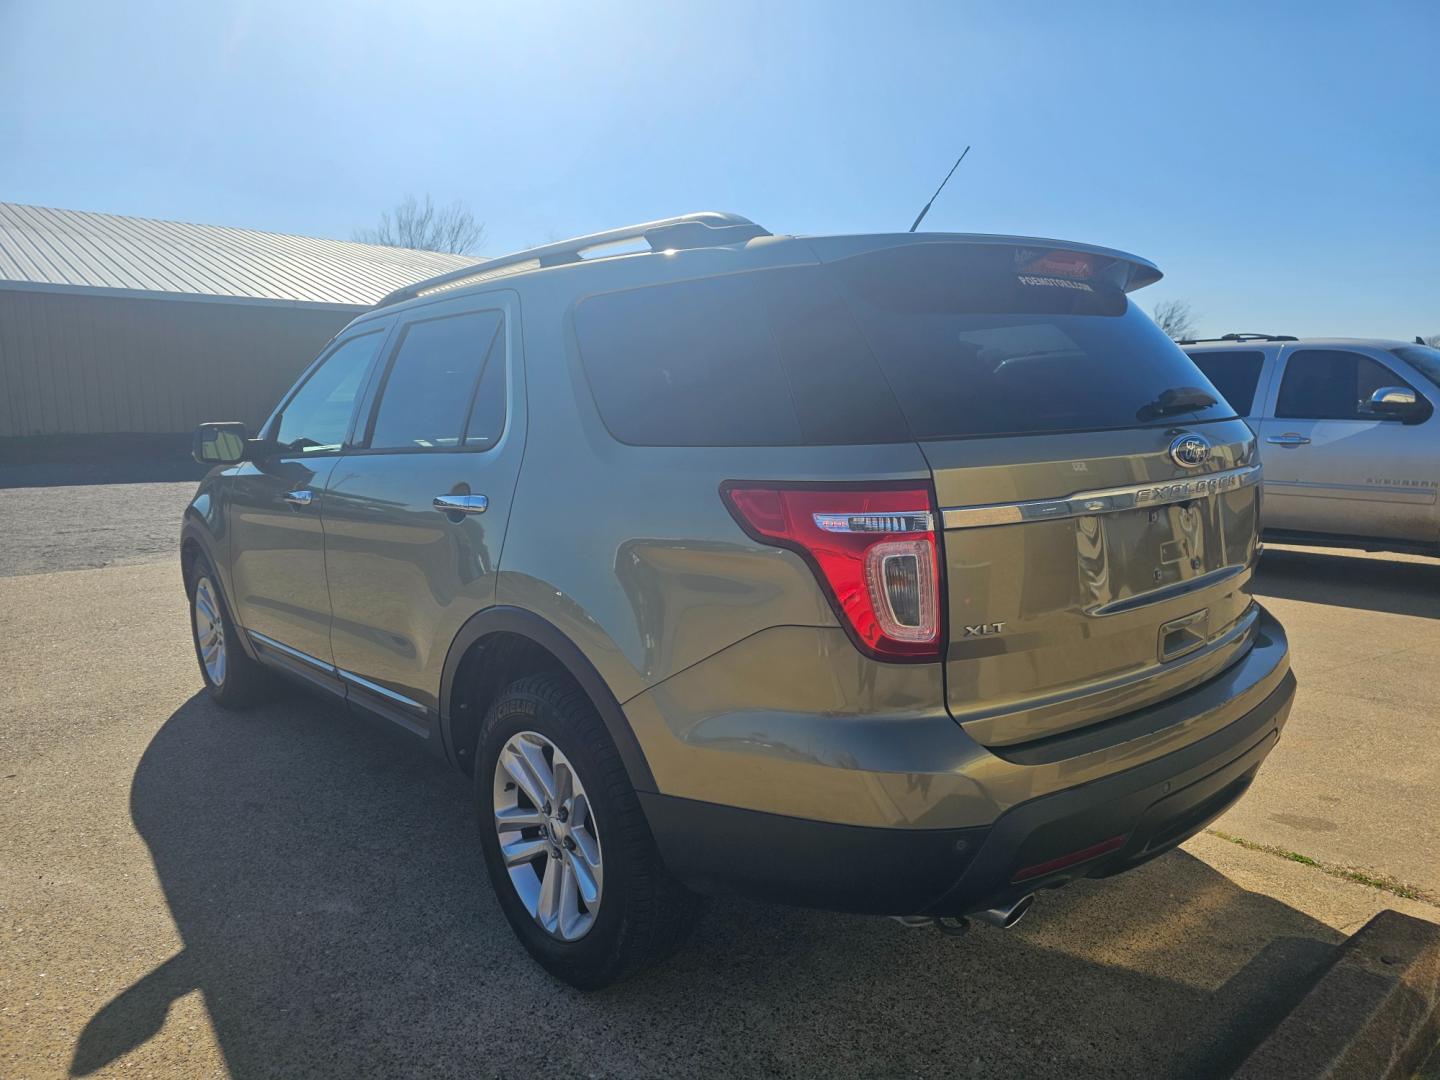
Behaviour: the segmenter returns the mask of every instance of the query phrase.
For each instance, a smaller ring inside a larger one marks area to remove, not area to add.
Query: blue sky
[[[1440,333],[1440,5],[1433,2],[1180,4],[700,2],[508,3],[341,0],[175,3],[0,0],[0,200],[346,238],[408,192],[466,201],[488,225],[487,254],[696,208],[738,210],[777,232],[903,231],[966,142],[975,147],[926,222],[928,228],[1063,237],[1129,249],[1155,260],[1168,276],[1138,300],[1188,299],[1205,333],[1241,330],[1393,337]]]

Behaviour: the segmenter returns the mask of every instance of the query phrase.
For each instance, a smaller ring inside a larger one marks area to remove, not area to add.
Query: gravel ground
[[[182,513],[198,487],[194,479],[176,482],[148,482],[94,485],[0,487],[0,577],[99,567],[177,556]]]
[[[713,900],[686,950],[663,968],[596,995],[581,995],[545,977],[513,940],[479,866],[466,784],[390,732],[298,693],[243,715],[216,711],[199,692],[173,547],[180,513],[193,485],[135,485],[48,494],[71,505],[62,516],[36,491],[0,490],[0,549],[29,560],[0,580],[0,842],[0,1077],[129,1076],[656,1076],[1210,1076],[1223,1073],[1300,994],[1343,936],[1385,906],[1440,920],[1440,910],[1205,834],[1129,875],[1046,894],[1014,932],[977,929],[959,940],[870,919]],[[1302,695],[1282,742],[1226,830],[1327,859],[1315,846],[1358,833],[1368,849],[1365,864],[1395,875],[1424,834],[1385,827],[1393,819],[1437,821],[1435,795],[1407,779],[1437,765],[1433,721],[1425,738],[1404,733],[1434,697],[1417,650],[1440,649],[1440,622],[1416,611],[1410,571],[1376,570],[1374,558],[1352,564],[1296,562],[1270,586],[1299,656],[1343,657],[1348,637],[1367,645],[1352,657],[1410,670],[1383,708],[1302,668]],[[100,549],[72,510],[76,500],[113,517]],[[1362,607],[1334,580],[1373,575]],[[1326,813],[1296,805],[1326,796]],[[48,514],[64,536],[36,524]]]

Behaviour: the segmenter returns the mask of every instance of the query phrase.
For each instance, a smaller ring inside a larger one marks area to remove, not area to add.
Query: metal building
[[[393,289],[475,262],[469,257],[230,228],[0,203],[0,436],[128,433],[179,434],[208,419],[239,419],[256,426],[334,331]]]

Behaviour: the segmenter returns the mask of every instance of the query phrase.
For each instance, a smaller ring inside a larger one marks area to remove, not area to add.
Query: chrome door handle
[[[488,507],[488,498],[484,495],[444,495],[435,497],[432,505],[435,510],[446,513],[456,513],[464,515],[470,515],[484,513]]]
[[[308,490],[298,490],[287,492],[284,496],[284,500],[289,504],[300,507],[306,507],[311,505],[314,496],[312,491]]]
[[[1270,436],[1266,438],[1267,443],[1289,447],[1296,447],[1308,444],[1312,441],[1307,437],[1292,433],[1286,433],[1278,436]]]

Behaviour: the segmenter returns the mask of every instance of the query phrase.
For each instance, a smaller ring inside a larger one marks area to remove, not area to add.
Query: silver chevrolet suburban
[[[1298,338],[1263,334],[1231,334],[1219,339],[1179,343],[1240,416],[1247,417],[1259,437],[1265,477],[1264,536],[1284,542],[1440,555],[1440,420],[1435,419],[1433,402],[1440,394],[1440,351],[1424,344],[1382,340]]]

